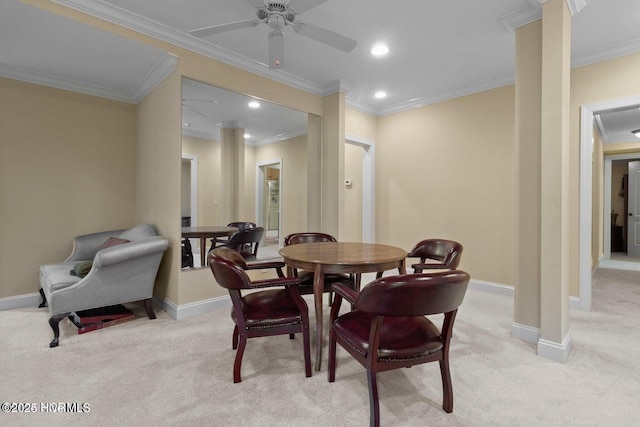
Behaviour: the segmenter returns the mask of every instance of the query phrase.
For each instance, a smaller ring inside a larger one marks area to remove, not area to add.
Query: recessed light
[[[381,43],[374,45],[371,50],[371,54],[378,57],[383,56],[385,56],[389,51],[389,47],[384,44]]]
[[[245,139],[248,139],[252,136],[248,133],[245,133],[244,136]]]
[[[184,125],[184,127],[191,127],[191,124],[189,122],[185,122]]]
[[[250,101],[248,105],[251,108],[255,109],[260,107],[260,103],[259,102],[254,100],[255,101]]]
[[[378,99],[383,99],[387,97],[387,93],[384,91],[377,91],[374,95],[375,98]]]

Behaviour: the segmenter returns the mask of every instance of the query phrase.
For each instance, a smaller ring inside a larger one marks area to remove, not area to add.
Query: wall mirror
[[[182,165],[181,188],[181,221],[183,227],[204,227],[223,226],[235,221],[253,222],[265,228],[265,238],[259,248],[258,259],[276,257],[284,234],[307,229],[307,206],[308,158],[319,163],[319,158],[308,155],[309,141],[320,141],[320,117],[183,77],[182,84]],[[207,247],[202,249],[200,240],[190,239],[195,267],[201,266],[201,251],[208,251],[211,240],[207,238]]]

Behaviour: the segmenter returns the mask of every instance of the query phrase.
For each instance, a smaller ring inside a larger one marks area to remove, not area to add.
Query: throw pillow
[[[92,266],[92,261],[83,261],[75,264],[72,270],[70,270],[70,274],[81,278],[85,277],[89,272]]]
[[[101,249],[105,249],[106,248],[123,244],[130,242],[129,240],[113,237],[109,237],[106,241],[102,246]]]

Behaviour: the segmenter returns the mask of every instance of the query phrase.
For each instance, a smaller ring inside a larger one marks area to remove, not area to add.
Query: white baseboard
[[[541,335],[541,330],[530,326],[519,324],[514,322],[512,325],[511,335],[515,338],[519,339],[528,343],[535,344],[539,342]]]
[[[572,349],[572,338],[571,331],[569,331],[561,343],[554,342],[542,339],[538,340],[538,356],[561,363],[565,363]]]
[[[504,295],[514,297],[514,289],[513,287],[490,282],[483,281],[472,279],[469,283],[469,288],[481,291],[486,292]]]
[[[621,270],[640,271],[640,262],[633,262],[629,261],[608,259],[602,258],[598,264],[598,268],[615,269]]]
[[[2,298],[0,298],[0,311],[7,310],[24,308],[33,307],[37,307],[42,302],[42,298],[38,292],[34,293],[26,294]]]
[[[231,307],[231,301],[229,296],[221,296],[223,297],[218,297],[178,306],[170,300],[164,300],[154,297],[154,303],[163,308],[164,311],[175,320],[181,320],[200,316],[215,310]]]

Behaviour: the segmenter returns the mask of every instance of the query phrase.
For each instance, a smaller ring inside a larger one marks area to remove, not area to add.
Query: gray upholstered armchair
[[[143,301],[149,319],[155,319],[152,304],[154,283],[163,254],[168,246],[168,239],[159,236],[154,227],[145,223],[128,230],[115,230],[79,236],[75,238],[71,255],[61,263],[40,265],[40,291],[43,297],[43,306],[48,305],[51,315],[49,322],[55,335],[49,347],[57,347],[59,336],[59,322],[65,317],[72,317],[74,312],[137,301]]]

